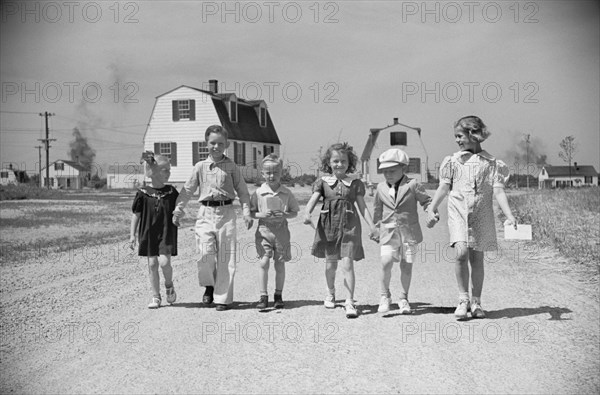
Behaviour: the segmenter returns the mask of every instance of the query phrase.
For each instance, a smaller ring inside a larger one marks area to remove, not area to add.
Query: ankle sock
[[[469,295],[469,293],[467,292],[459,292],[459,300],[465,300],[469,301],[470,300]]]

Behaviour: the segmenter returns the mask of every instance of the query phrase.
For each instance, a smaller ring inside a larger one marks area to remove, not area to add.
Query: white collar
[[[331,187],[337,183],[335,182],[341,181],[345,186],[350,187],[353,181],[359,178],[355,175],[348,175],[343,179],[341,179],[341,180],[336,177],[332,175],[326,175],[321,177],[321,179],[325,182]]]
[[[485,150],[483,150],[476,154],[474,154],[469,151],[462,151],[456,152],[453,156],[457,159],[462,163],[463,163],[469,160],[473,155],[477,155],[487,160],[491,161],[495,160],[495,158]]]
[[[258,189],[257,187],[257,192],[262,195],[273,194],[273,195],[287,193],[287,189],[280,183],[280,184],[279,188],[275,191],[273,191],[271,187],[265,182]]]

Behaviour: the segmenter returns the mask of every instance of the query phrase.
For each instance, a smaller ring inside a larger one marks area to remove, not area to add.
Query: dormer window
[[[228,101],[229,105],[229,112],[230,120],[233,124],[238,122],[238,115],[237,100],[234,98],[232,98]]]
[[[260,126],[264,128],[267,127],[267,110],[265,107],[261,106],[260,109],[260,116],[259,118],[260,122]]]

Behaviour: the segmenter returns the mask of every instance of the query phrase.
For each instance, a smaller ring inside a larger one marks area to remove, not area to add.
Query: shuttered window
[[[54,170],[57,171],[64,171],[64,163],[55,163],[54,166]]]
[[[200,161],[207,159],[209,154],[209,150],[206,142],[204,141],[200,141],[202,142],[194,142],[192,143],[193,157],[193,165]]]
[[[234,145],[234,161],[237,165],[244,166],[246,165],[245,147],[245,143],[242,143],[234,142],[233,147]]]
[[[170,163],[172,167],[177,166],[177,144],[174,142],[158,142],[154,144],[154,152],[158,155],[162,155],[167,157],[170,159]]]
[[[172,101],[172,118],[174,122],[182,120],[186,120],[195,121],[195,100],[190,99],[188,100],[176,100]]]
[[[258,154],[257,151],[258,151],[256,147],[253,147],[252,149],[252,153],[253,157],[252,160],[253,168],[256,169],[257,169]]]

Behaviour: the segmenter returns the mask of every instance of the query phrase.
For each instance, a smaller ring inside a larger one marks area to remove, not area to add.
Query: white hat
[[[403,151],[399,149],[391,148],[393,149],[389,149],[381,154],[378,159],[379,161],[379,169],[389,168],[395,166],[399,164],[403,164],[408,165],[409,163],[409,158],[407,154]]]

